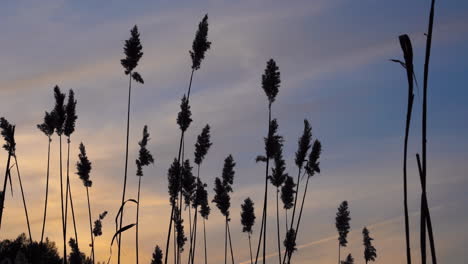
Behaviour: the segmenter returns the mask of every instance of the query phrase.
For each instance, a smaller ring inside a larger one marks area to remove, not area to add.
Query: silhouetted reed
[[[201,22],[199,24],[192,46],[192,50],[189,52],[191,57],[192,62],[190,79],[187,94],[183,96],[181,107],[181,111],[178,116],[177,121],[181,130],[181,133],[179,147],[179,152],[177,160],[180,167],[183,154],[184,134],[191,122],[189,107],[189,101],[193,77],[195,71],[200,69],[201,63],[205,57],[206,52],[210,47],[212,43],[207,40],[208,30],[208,15],[205,15]],[[172,203],[171,213],[168,230],[165,254],[165,259],[164,263],[167,264],[169,245],[176,204]],[[179,249],[174,248],[175,252],[175,257],[174,262],[177,263],[180,253]],[[178,194],[182,195],[181,183],[179,183]],[[179,208],[182,208],[182,197],[179,197]],[[181,176],[180,174],[176,177],[181,181]],[[178,217],[182,217],[180,213]],[[179,169],[178,173],[182,172]],[[176,238],[174,238],[175,243]]]
[[[139,230],[139,217],[140,199],[141,179],[143,175],[143,167],[155,163],[152,155],[146,147],[150,138],[149,137],[148,129],[145,124],[143,131],[142,140],[138,143],[140,147],[138,159],[136,161],[137,168],[138,184],[137,204],[136,221],[136,263],[139,264],[139,236],[138,238]]]
[[[45,229],[47,211],[48,195],[49,190],[50,162],[50,148],[52,140],[52,136],[55,130],[55,113],[53,110],[51,113],[45,112],[44,120],[42,124],[38,124],[37,127],[40,130],[47,136],[48,140],[48,148],[47,161],[46,184],[46,189],[44,211],[43,221],[41,234],[41,238],[40,242],[42,243],[43,241]]]
[[[266,163],[265,178],[265,188],[263,208],[262,221],[258,243],[256,258],[255,263],[257,263],[262,239],[263,239],[263,263],[265,263],[266,251],[266,237],[267,215],[267,201],[268,187],[269,165],[269,160],[274,157],[275,151],[272,144],[275,141],[271,138],[272,132],[271,107],[278,93],[281,81],[279,69],[274,60],[270,59],[267,63],[267,65],[263,75],[262,76],[262,87],[268,99],[268,130],[267,137],[265,140],[265,156],[257,157],[257,161],[263,161]]]
[[[374,262],[377,257],[376,249],[375,248],[372,244],[372,240],[375,240],[369,236],[369,231],[365,226],[362,231],[363,237],[364,253],[364,257],[366,264],[370,261]]]
[[[229,219],[230,211],[229,213],[230,205],[230,197],[229,193],[233,191],[232,186],[235,172],[234,169],[235,163],[232,156],[230,154],[225,160],[221,179],[216,176],[214,188],[215,195],[212,201],[218,208],[222,214],[225,218],[225,264],[227,263],[227,250],[228,236],[231,252],[232,264],[234,264],[234,259],[232,247],[232,243],[229,232],[229,225],[230,217]]]
[[[0,208],[0,230],[1,228],[2,221],[4,209],[4,205],[6,198],[6,188],[9,180],[11,186],[11,180],[10,167],[11,157],[14,156],[16,148],[16,144],[14,136],[15,130],[15,126],[9,123],[5,118],[1,117],[0,120],[0,127],[1,131],[0,132],[5,141],[3,148],[8,152],[8,156],[6,165],[5,178],[4,177],[3,191],[1,192],[0,203],[1,201]]]
[[[141,42],[140,37],[136,24],[130,31],[131,35],[129,39],[125,41],[124,51],[125,57],[124,59],[121,59],[121,64],[124,69],[124,73],[129,76],[127,115],[126,138],[126,146],[125,159],[124,176],[123,189],[122,193],[121,208],[125,203],[126,186],[127,180],[128,158],[129,135],[130,123],[131,90],[132,79],[139,83],[143,84],[144,82],[141,76],[138,72],[134,71],[137,66],[139,61],[143,55]],[[120,264],[121,250],[121,244],[122,242],[121,237],[123,230],[123,226],[122,228],[124,213],[124,208],[122,208],[120,212],[120,220],[118,228],[115,233],[118,233],[118,263]]]
[[[190,236],[190,242],[189,263],[194,263],[195,254],[196,250],[196,246],[198,210],[198,206],[202,203],[202,199],[207,199],[207,194],[202,193],[207,191],[204,190],[204,184],[200,180],[200,168],[203,161],[208,151],[212,144],[210,140],[210,126],[207,124],[203,129],[200,135],[198,135],[196,144],[195,145],[194,161],[197,166],[197,180],[195,184],[195,191],[192,205],[195,210],[194,216],[193,227]],[[206,195],[206,197],[202,196]]]
[[[251,235],[253,231],[252,228],[255,222],[256,217],[255,215],[254,208],[254,204],[250,198],[249,197],[244,200],[244,202],[241,206],[241,223],[243,227],[242,233],[243,232],[244,232],[248,234],[249,246],[249,250],[250,254],[251,264],[253,263],[253,259],[251,243]]]
[[[65,230],[65,234],[66,234],[68,219],[68,198],[70,198],[70,203],[74,228],[76,244],[78,245],[78,236],[77,232],[75,215],[72,196],[71,185],[69,177],[69,171],[70,151],[71,135],[75,130],[75,124],[77,119],[76,110],[76,106],[77,102],[74,96],[74,91],[70,89],[69,91],[67,104],[65,108],[66,112],[66,116],[64,124],[64,135],[67,136],[67,176],[65,198],[65,222],[64,226]]]
[[[288,210],[292,208],[294,204],[294,199],[295,191],[294,189],[296,185],[293,178],[292,177],[288,175],[285,179],[283,186],[281,188],[281,199],[283,203],[283,207],[285,211],[285,219],[286,233],[289,229],[288,224],[288,213],[287,215]]]
[[[338,208],[338,211],[336,215],[336,227],[339,235],[338,240],[339,241],[338,246],[338,262],[339,264],[341,260],[340,255],[341,251],[341,247],[346,247],[348,242],[347,240],[347,236],[349,232],[350,226],[349,221],[351,220],[347,201],[343,201]]]
[[[351,254],[348,254],[348,255],[345,260],[345,261],[340,262],[343,264],[354,264],[354,259]]]
[[[309,179],[317,173],[320,173],[320,171],[318,159],[320,158],[321,150],[321,145],[320,141],[316,140],[315,140],[310,153],[308,159],[307,163],[305,167],[305,171],[307,175],[307,178],[304,191],[300,210],[296,226],[294,240],[298,239],[297,238],[297,234],[299,233],[299,229],[303,211],[305,200],[307,194],[308,186]],[[287,252],[288,254],[288,263],[292,262],[291,261],[292,253],[294,252],[290,251],[292,252]]]
[[[67,254],[66,253],[67,247],[65,223],[65,217],[63,183],[62,155],[62,135],[64,131],[64,124],[66,117],[66,111],[64,102],[65,100],[65,94],[63,94],[58,86],[54,86],[54,91],[55,105],[53,110],[55,119],[55,131],[59,137],[59,165],[60,185],[61,209],[62,223],[63,241],[64,259],[64,263],[66,263],[66,258]]]
[[[76,165],[77,173],[82,181],[86,189],[87,199],[88,204],[89,224],[90,228],[91,246],[91,257],[94,264],[95,259],[94,254],[94,243],[93,230],[92,221],[91,208],[89,194],[89,188],[92,187],[92,182],[90,179],[90,174],[92,167],[91,163],[88,158],[86,152],[85,146],[80,142],[79,148],[80,154],[79,152],[78,158],[79,160]]]

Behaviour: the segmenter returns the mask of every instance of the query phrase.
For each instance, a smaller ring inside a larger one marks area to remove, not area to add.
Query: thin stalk
[[[139,215],[140,199],[140,195],[141,177],[143,176],[139,176],[138,187],[137,202],[136,221],[136,264],[139,264]]]
[[[285,229],[287,233],[288,229],[288,216],[287,211],[289,210],[285,209]]]
[[[86,186],[87,198],[88,205],[89,221],[90,227],[91,245],[91,253],[93,264],[94,264],[95,259],[94,254],[94,241],[92,225],[92,220],[91,211],[89,195],[89,188],[90,187]]]
[[[195,209],[193,227],[193,229],[191,229],[190,236],[190,243],[189,262],[193,264],[195,255],[196,241],[197,220],[198,210],[198,204],[196,204]],[[197,184],[200,177],[200,166],[201,165],[197,164]]]
[[[248,236],[249,244],[250,256],[251,260],[251,264],[253,264],[252,248],[251,245],[251,236],[249,232]]]
[[[78,238],[76,225],[76,221],[75,216],[73,203],[72,196],[71,185],[68,186],[69,190],[69,193],[70,203],[72,215],[73,225],[74,225],[75,239],[78,246]]]
[[[65,214],[65,229],[66,231],[68,220],[68,198],[70,198],[70,203],[72,214],[72,218],[74,226],[75,238],[77,244],[78,246],[78,239],[77,235],[76,222],[75,218],[71,192],[71,185],[69,177],[69,173],[70,147],[70,137],[68,137],[67,140],[67,180],[66,187]]]
[[[42,245],[44,235],[46,219],[47,211],[48,194],[49,184],[49,178],[50,160],[50,152],[51,138],[49,135],[48,140],[48,149],[47,166],[46,185],[46,192],[45,201],[44,212],[43,223],[42,227],[41,238],[40,242]]]
[[[209,263],[208,262],[207,257],[207,252],[206,237],[206,233],[205,218],[203,218],[203,222],[204,236],[204,248],[205,256],[204,254],[205,260],[205,264]]]
[[[426,157],[427,131],[427,100],[428,80],[429,68],[430,56],[432,40],[432,36],[434,16],[434,10],[435,0],[432,0],[429,18],[427,39],[426,44],[426,48],[424,70],[424,84],[423,99],[422,122],[422,169],[424,182],[423,183],[423,193],[425,193],[426,186],[425,185],[425,181],[427,177],[427,161]],[[421,250],[422,264],[426,264],[426,253],[425,230],[425,220],[423,225],[421,225]],[[424,228],[424,232],[423,234],[422,228]]]
[[[231,254],[232,264],[234,264],[234,258],[232,244],[231,236],[230,231],[229,222],[227,222],[227,229],[229,241],[230,246],[230,250]]]
[[[303,195],[301,206],[300,210],[296,227],[294,235],[294,241],[296,240],[299,229],[300,223],[302,216],[302,214],[304,206],[306,196],[308,187],[308,184],[310,177],[307,177],[306,183]],[[289,264],[292,257],[292,253],[294,252],[289,252],[288,255],[288,264]]]
[[[267,203],[268,199],[267,195],[268,191],[268,179],[269,161],[269,157],[267,157],[266,160],[266,167],[265,184],[264,203],[263,208],[262,223],[262,227],[260,233],[259,243],[258,246],[256,259],[255,263],[257,263],[258,259],[259,250],[262,239],[262,231],[263,233],[263,264],[265,264],[266,250],[266,236],[267,214]],[[269,112],[268,121],[268,137],[267,141],[269,141],[270,134],[271,114],[271,103],[270,103],[268,108]]]
[[[279,218],[279,203],[278,199],[279,189],[277,186],[276,195],[276,207],[277,225],[277,238],[278,250],[279,264],[281,264],[281,248],[280,239],[281,241],[280,235]]]
[[[340,243],[338,243],[338,254],[339,252],[338,257],[338,264],[341,264],[340,250],[341,248]]]
[[[64,255],[63,262],[66,263],[67,263],[66,257],[67,259],[66,246],[66,234],[64,214],[64,203],[63,198],[64,200],[63,191],[63,182],[62,163],[62,137],[60,134],[59,138],[60,146],[59,144],[60,152],[60,157],[59,155],[60,161],[60,181],[61,203],[61,207],[62,225],[63,239]]]
[[[121,204],[123,205],[125,201],[126,186],[127,178],[128,160],[129,138],[129,130],[130,116],[131,94],[131,88],[132,72],[130,72],[129,75],[129,80],[128,101],[127,117],[126,138],[126,149],[125,160],[124,177],[123,190],[122,195],[122,199]],[[119,233],[118,238],[118,264],[120,264],[121,252],[121,242],[122,244],[121,235],[123,233]],[[120,219],[119,229],[123,228],[122,227],[123,222],[124,208],[122,208]]]
[[[11,156],[12,154],[10,150],[8,153],[7,165],[6,168],[4,181],[3,190],[2,194],[3,196],[0,202],[1,202],[0,207],[0,228],[1,230],[2,216],[3,218],[4,203],[6,196],[6,188],[8,181],[9,176],[11,178],[10,171],[10,166]],[[15,127],[15,126],[13,126],[13,135],[14,137]],[[11,183],[11,179],[10,180],[10,185]]]
[[[21,178],[20,174],[19,167],[16,155],[14,155],[15,163],[17,171],[18,178],[20,186],[20,187],[25,213],[28,229],[30,240],[31,244],[33,242],[32,238],[30,225],[27,208],[26,202],[23,189]]]
[[[431,249],[431,253],[432,263],[436,264],[437,262],[436,254],[435,245],[433,234],[432,223],[430,214],[427,200],[427,196],[425,188],[426,179],[423,179],[423,176],[419,154],[416,154],[419,172],[421,184],[421,187],[425,189],[423,189],[423,194],[422,201],[423,209],[425,212],[426,219],[430,245]]]
[[[226,215],[225,228],[225,240],[224,255],[224,264],[227,264],[227,217]]]

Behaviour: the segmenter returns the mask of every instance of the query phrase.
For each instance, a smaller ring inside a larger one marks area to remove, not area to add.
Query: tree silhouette
[[[158,247],[160,246],[156,245],[155,249],[152,255],[152,257],[151,264],[162,264],[162,259],[163,255],[162,250]]]
[[[86,189],[88,208],[89,222],[91,242],[91,252],[92,264],[95,260],[94,253],[94,242],[92,222],[91,208],[89,194],[89,189],[92,185],[92,181],[90,179],[90,174],[92,167],[91,163],[87,156],[85,147],[83,143],[80,143],[79,148],[80,154],[79,152],[78,158],[79,160],[76,165],[77,173],[82,181]]]
[[[248,234],[249,244],[249,249],[251,261],[252,264],[253,262],[252,250],[251,245],[251,235],[253,231],[252,228],[255,222],[256,217],[254,211],[254,204],[250,198],[249,197],[244,200],[244,202],[241,206],[242,211],[241,212],[241,224],[243,225],[243,229],[242,231],[247,233]]]
[[[144,82],[140,74],[134,71],[137,66],[139,61],[143,55],[139,32],[136,24],[130,31],[131,35],[129,39],[125,41],[124,52],[125,58],[121,60],[121,65],[123,66],[125,74],[129,76],[128,101],[127,112],[126,143],[125,165],[124,170],[124,178],[122,195],[121,206],[124,206],[125,201],[126,187],[127,178],[128,160],[129,133],[130,119],[131,91],[131,87],[132,79],[139,83],[143,84]],[[118,243],[118,263],[120,264],[121,248],[121,242],[122,244],[121,236],[122,232],[119,232],[117,241]],[[119,230],[122,230],[123,219],[124,213],[124,208],[121,209],[120,217]]]
[[[138,159],[136,161],[137,168],[138,184],[137,201],[136,224],[136,263],[139,263],[139,219],[140,197],[141,179],[143,175],[143,166],[147,166],[155,162],[152,155],[146,147],[149,140],[149,135],[147,126],[145,125],[143,129],[142,136],[142,140],[138,143],[140,147]]]
[[[370,261],[375,261],[375,260],[377,257],[376,250],[374,246],[372,244],[372,240],[374,240],[374,239],[370,237],[368,229],[365,226],[362,231],[363,237],[363,244],[365,248],[364,251],[364,258],[366,262],[366,264]]]
[[[268,204],[267,204],[269,169],[269,160],[273,158],[279,144],[273,144],[278,143],[283,139],[279,138],[277,143],[271,135],[275,135],[277,127],[276,120],[272,121],[271,118],[271,107],[277,96],[281,82],[279,69],[274,60],[270,59],[267,63],[266,68],[262,77],[262,87],[268,99],[268,132],[267,137],[265,140],[266,156],[262,158],[262,157],[256,159],[266,161],[265,180],[265,188],[263,208],[262,221],[259,238],[255,263],[257,263],[262,239],[263,239],[263,263],[265,263],[266,252],[267,208]]]
[[[20,255],[25,259],[26,263],[49,264],[59,264],[63,262],[58,253],[55,243],[50,241],[47,237],[42,243],[32,242],[28,239],[27,239],[25,234],[23,233],[13,240],[5,239],[7,240],[0,241],[0,260],[2,260],[2,263],[14,263],[15,258]]]
[[[4,182],[3,187],[3,191],[1,192],[0,203],[1,201],[0,208],[0,227],[1,229],[2,217],[3,219],[4,204],[6,197],[6,187],[9,179],[11,184],[10,165],[11,157],[14,156],[16,148],[16,144],[14,136],[15,130],[15,126],[9,123],[5,118],[1,117],[0,120],[0,127],[1,131],[0,132],[5,141],[3,147],[8,153],[8,157],[6,167]]]
[[[74,91],[70,88],[68,96],[68,101],[65,107],[66,118],[65,118],[63,131],[65,136],[67,136],[67,176],[65,196],[65,211],[64,215],[65,223],[64,225],[65,233],[66,234],[68,219],[68,198],[70,198],[70,203],[74,228],[76,245],[78,245],[78,239],[74,209],[72,196],[71,185],[69,177],[69,169],[70,151],[71,135],[75,130],[75,124],[77,119],[76,110],[76,106],[77,102],[74,96]]]
[[[41,234],[41,238],[40,242],[42,243],[43,241],[45,229],[47,211],[47,207],[49,187],[49,179],[50,171],[49,173],[50,165],[50,147],[52,140],[52,136],[55,130],[55,112],[53,111],[50,113],[46,111],[45,113],[44,120],[42,124],[38,124],[37,127],[40,130],[47,136],[48,140],[48,152],[47,161],[46,184],[46,190],[44,208],[44,213],[42,229]]]
[[[354,264],[354,259],[351,254],[348,254],[348,255],[345,260],[345,261],[340,262],[343,264]]]
[[[339,235],[338,240],[339,241],[338,245],[339,253],[338,259],[338,263],[340,263],[340,250],[342,246],[346,247],[348,242],[347,239],[347,235],[349,232],[350,226],[349,221],[351,220],[347,201],[343,201],[338,208],[338,211],[336,215],[336,227]]]
[[[78,245],[74,239],[72,237],[69,241],[69,245],[71,249],[71,252],[69,256],[68,255],[68,260],[70,264],[89,264],[93,263],[90,259],[85,256],[85,254],[80,251]]]
[[[200,181],[200,168],[203,161],[208,151],[212,144],[210,140],[210,126],[207,124],[203,129],[200,135],[198,135],[196,144],[195,145],[194,161],[197,165],[197,180],[196,187],[193,204],[195,211],[193,226],[192,231],[190,237],[190,246],[191,244],[189,255],[189,261],[193,264],[196,250],[197,225],[198,213],[198,207],[201,203],[200,199],[197,195],[204,195],[198,192],[198,187],[200,184],[203,185]],[[200,186],[200,192],[204,191],[203,186]],[[207,199],[207,197],[204,198]]]

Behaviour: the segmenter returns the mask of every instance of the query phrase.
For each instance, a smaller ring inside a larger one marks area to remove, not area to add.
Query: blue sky
[[[402,262],[404,249],[402,209],[402,152],[407,90],[404,69],[388,60],[402,57],[397,35],[408,33],[413,41],[417,79],[421,87],[416,92],[414,117],[410,143],[409,197],[412,216],[414,257],[418,257],[418,216],[420,191],[414,156],[420,149],[423,56],[429,1],[315,1],[140,1],[131,4],[127,1],[4,1],[0,10],[0,99],[0,114],[17,125],[18,156],[21,160],[27,194],[32,208],[43,208],[47,140],[35,127],[53,104],[52,89],[57,83],[63,90],[74,89],[78,99],[78,116],[77,131],[72,138],[72,157],[76,157],[78,142],[83,141],[94,164],[93,215],[107,209],[111,215],[104,223],[104,236],[97,241],[97,260],[107,260],[115,212],[118,208],[123,173],[127,80],[120,65],[123,43],[135,23],[140,28],[144,54],[138,70],[145,80],[145,85],[137,85],[133,92],[130,161],[134,160],[143,125],[148,124],[152,138],[150,148],[156,159],[156,165],[145,171],[142,199],[142,261],[148,261],[154,245],[164,243],[169,211],[166,172],[176,153],[179,133],[175,121],[180,99],[185,92],[190,72],[190,58],[188,54],[197,24],[205,13],[209,14],[209,39],[213,42],[200,71],[196,72],[191,100],[194,121],[186,138],[186,154],[191,157],[196,137],[206,123],[211,124],[214,144],[202,169],[202,178],[212,187],[214,178],[220,175],[224,158],[231,152],[237,162],[232,209],[236,262],[248,261],[247,236],[242,234],[238,216],[241,201],[248,196],[260,205],[264,167],[253,160],[263,150],[262,141],[266,131],[267,102],[259,81],[267,60],[274,57],[281,69],[282,87],[272,110],[284,139],[289,174],[297,175],[292,160],[305,117],[312,123],[314,136],[322,141],[324,150],[321,160],[322,173],[311,180],[304,218],[304,228],[298,243],[302,247],[295,256],[297,263],[328,263],[336,259],[336,234],[334,223],[336,208],[344,199],[349,200],[352,218],[349,251],[362,263],[361,228],[367,225],[374,236],[380,263]],[[467,1],[444,2],[436,3],[436,17],[430,70],[428,124],[428,188],[440,263],[447,263],[468,258],[464,246],[468,235],[464,229],[468,216],[464,211],[468,184],[466,160],[468,156],[466,89],[468,61],[468,36]],[[25,230],[25,224],[14,219],[23,219],[20,197],[16,194],[9,198],[0,238],[13,237]],[[224,257],[216,241],[222,238],[222,218],[213,204],[208,229],[211,262],[218,262]],[[74,174],[72,182],[77,203],[81,237],[85,240],[87,215],[83,187]],[[60,232],[52,227],[59,225],[59,201],[51,202],[47,234],[55,241],[60,241]],[[52,158],[52,180],[58,182],[58,140],[54,138]],[[40,235],[41,209],[31,211],[34,238]],[[134,260],[133,235],[127,234],[124,257],[130,262]],[[136,177],[129,178],[130,198],[136,194]],[[275,242],[272,237],[268,252],[275,254]],[[58,197],[57,188],[52,188],[51,197]],[[271,207],[270,215],[273,223],[275,213]],[[274,224],[268,227],[273,237]],[[135,169],[131,162],[130,176]]]

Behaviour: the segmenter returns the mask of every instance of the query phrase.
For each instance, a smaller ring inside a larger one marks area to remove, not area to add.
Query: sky
[[[74,90],[77,98],[77,131],[71,136],[70,173],[81,250],[89,255],[89,230],[86,190],[75,172],[79,142],[84,143],[93,166],[90,192],[93,220],[105,209],[110,213],[103,223],[103,236],[96,238],[96,261],[107,261],[123,184],[128,80],[120,64],[123,54],[123,44],[134,24],[139,26],[144,54],[137,69],[145,81],[144,85],[136,84],[132,90],[128,190],[127,197],[136,198],[137,182],[135,161],[143,127],[147,123],[151,137],[149,148],[155,158],[155,165],[145,168],[142,183],[140,218],[140,262],[149,264],[154,246],[165,245],[170,212],[167,190],[167,171],[178,150],[179,131],[176,121],[180,100],[187,89],[191,63],[189,53],[198,22],[208,12],[211,47],[194,77],[190,101],[193,121],[185,137],[185,156],[192,159],[196,137],[207,123],[212,127],[212,146],[201,168],[201,178],[207,182],[211,201],[214,178],[220,176],[224,159],[231,153],[236,163],[231,208],[231,228],[236,263],[249,263],[248,239],[240,223],[240,204],[248,196],[256,203],[257,220],[252,238],[254,246],[258,240],[265,165],[255,162],[255,157],[263,152],[263,139],[267,131],[267,99],[261,87],[261,77],[268,59],[275,58],[281,72],[281,88],[271,111],[279,124],[279,133],[284,136],[287,170],[290,175],[298,175],[293,160],[304,119],[309,120],[313,128],[313,137],[322,141],[321,173],[311,178],[296,252],[293,258],[296,264],[337,262],[336,208],[344,199],[349,202],[352,220],[348,246],[342,249],[342,256],[351,253],[358,263],[364,263],[361,230],[367,225],[374,240],[379,263],[402,263],[405,258],[402,175],[402,155],[407,96],[406,74],[403,68],[388,59],[403,59],[397,36],[407,33],[413,41],[415,72],[419,86],[415,90],[415,102],[409,149],[409,204],[413,261],[419,264],[419,212],[421,191],[414,154],[421,151],[421,126],[422,80],[429,1],[322,0],[274,1],[266,0],[244,1],[57,1],[3,1],[0,10],[0,114],[16,125],[17,156],[27,200],[34,241],[40,239],[45,193],[47,138],[36,127],[54,104],[52,89],[58,84],[63,91]],[[439,263],[447,263],[468,259],[465,247],[468,240],[466,204],[468,143],[467,99],[468,67],[468,1],[437,1],[436,6],[428,95],[428,164],[427,187]],[[59,166],[59,139],[54,135],[51,148],[51,183],[46,234],[61,250]],[[0,239],[13,238],[27,230],[17,176],[13,172],[13,197],[8,190]],[[207,223],[208,254],[210,264],[223,262],[224,219],[213,203],[212,212]],[[269,264],[276,261],[275,207],[269,206],[267,252]],[[132,229],[123,235],[123,263],[135,263],[135,235]],[[128,224],[135,222],[135,207],[128,206],[124,220]],[[274,205],[275,193],[270,187],[269,204]],[[6,164],[7,152],[0,153],[0,164]],[[203,252],[198,251],[197,260],[202,262]],[[115,245],[111,261],[116,264]],[[281,227],[285,213],[281,210]],[[70,224],[68,234],[73,236]]]

